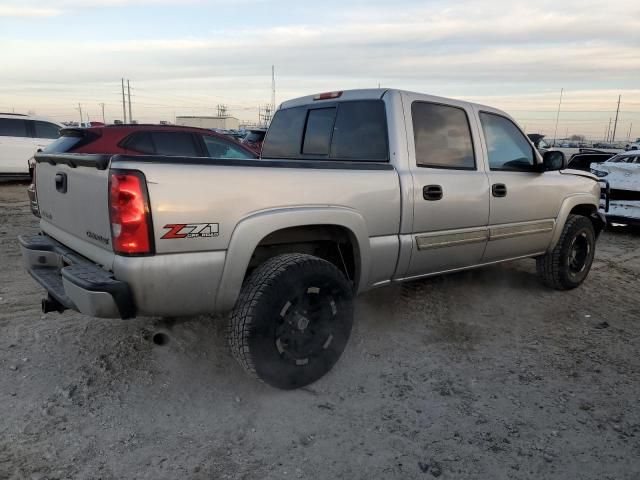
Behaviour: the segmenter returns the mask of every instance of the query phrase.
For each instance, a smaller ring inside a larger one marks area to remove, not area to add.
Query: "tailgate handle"
[[[55,180],[56,190],[61,193],[66,193],[67,191],[67,175],[64,173],[60,172],[55,174]]]

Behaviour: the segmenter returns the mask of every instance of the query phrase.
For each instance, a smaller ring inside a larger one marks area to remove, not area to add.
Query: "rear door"
[[[407,277],[417,276],[476,265],[481,261],[487,241],[487,224],[489,216],[489,184],[482,160],[478,154],[481,150],[477,135],[477,127],[472,108],[464,102],[451,101],[446,104],[425,101],[423,96],[410,94],[403,97],[410,166],[414,184],[413,193],[414,217],[412,253]]]
[[[27,119],[17,118],[0,118],[0,174],[28,174],[28,160],[33,154],[35,150],[31,136],[29,132],[29,125]]]

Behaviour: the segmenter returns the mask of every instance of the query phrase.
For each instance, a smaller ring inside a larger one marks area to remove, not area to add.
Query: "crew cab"
[[[606,222],[598,210],[600,187],[594,174],[567,170],[563,153],[552,150],[541,156],[511,116],[493,107],[400,90],[372,89],[332,92],[289,100],[280,106],[267,133],[259,160],[121,154],[45,153],[36,154],[36,186],[41,209],[40,234],[19,237],[27,270],[48,293],[43,302],[43,311],[72,309],[93,317],[129,318],[138,315],[168,316],[229,313],[229,343],[233,354],[248,373],[277,388],[297,388],[317,380],[332,368],[347,344],[353,321],[352,295],[385,285],[527,257],[536,258],[538,273],[545,284],[560,291],[577,287],[586,279],[593,260],[596,239]]]

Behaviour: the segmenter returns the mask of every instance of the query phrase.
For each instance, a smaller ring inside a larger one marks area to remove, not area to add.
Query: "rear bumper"
[[[65,308],[75,310],[92,317],[111,318],[130,318],[135,316],[136,310],[131,291],[127,283],[114,279],[112,274],[106,271],[45,235],[19,236],[23,260],[29,273],[48,293],[57,302]]]

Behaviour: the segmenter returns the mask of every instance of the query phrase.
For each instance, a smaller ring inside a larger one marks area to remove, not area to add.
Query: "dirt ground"
[[[592,272],[583,287],[569,292],[550,291],[537,283],[533,261],[523,261],[373,291],[357,300],[355,328],[346,352],[332,372],[309,388],[288,392],[275,390],[248,378],[228,353],[221,318],[97,320],[70,313],[42,315],[39,308],[42,292],[22,269],[16,235],[37,230],[25,199],[24,185],[0,184],[0,478],[16,479],[206,479],[323,478],[368,479],[421,478],[466,479],[640,479],[640,232],[621,228],[602,234]],[[167,332],[169,342],[161,346],[150,341],[155,332]]]

